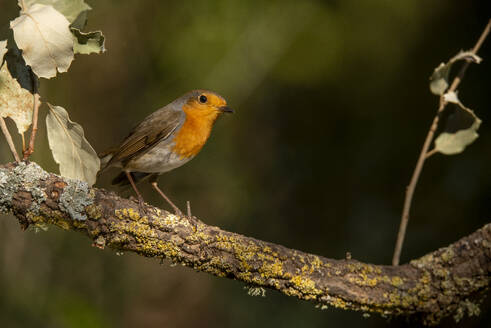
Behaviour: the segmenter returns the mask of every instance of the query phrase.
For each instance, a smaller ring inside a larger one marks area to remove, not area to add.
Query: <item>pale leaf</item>
[[[97,53],[105,52],[104,41],[104,36],[101,31],[97,31],[85,33],[76,28],[70,28],[74,36],[74,53],[86,54]]]
[[[451,68],[454,63],[458,61],[463,60],[471,61],[477,63],[481,63],[482,59],[471,51],[462,51],[452,58],[446,63],[441,63],[434,71],[430,79],[430,89],[433,94],[440,95],[444,94],[447,89],[449,85],[449,77]]]
[[[477,131],[481,123],[481,120],[477,119],[471,127],[467,129],[460,130],[455,133],[449,133],[445,132],[441,133],[435,141],[435,149],[439,152],[448,155],[452,155],[461,153],[466,147],[475,141],[478,137]]]
[[[55,160],[60,165],[60,173],[62,176],[87,182],[90,186],[94,184],[96,180],[96,175],[100,168],[100,161],[95,151],[85,138],[83,129],[79,124],[71,121],[65,109],[59,106],[53,106],[49,104],[49,112],[46,118],[49,145]]]
[[[5,117],[10,117],[16,124],[19,134],[21,134],[27,130],[31,124],[32,120],[32,114],[34,102],[32,91],[33,84],[32,76],[22,59],[15,49],[11,49],[11,52],[7,53],[4,64],[0,69],[0,116]]]
[[[465,148],[476,140],[479,136],[477,132],[481,123],[481,121],[472,110],[463,105],[458,98],[456,92],[449,92],[443,95],[445,101],[456,105],[459,112],[457,113],[461,118],[460,122],[465,122],[466,127],[458,129],[452,128],[453,132],[443,132],[435,139],[435,150],[441,153],[448,155],[458,154],[464,151]]]
[[[473,118],[478,119],[474,112],[470,109],[466,107],[462,104],[458,98],[457,93],[453,91],[449,92],[447,92],[447,93],[443,95],[444,100],[447,102],[453,103],[454,104],[460,109],[469,113]]]
[[[448,87],[449,86],[448,82],[451,65],[445,64],[446,63],[441,63],[434,71],[431,77],[430,78],[430,89],[432,93],[438,95],[442,95]]]
[[[84,10],[86,11],[82,11],[78,16],[72,23],[71,21],[70,27],[76,28],[80,30],[84,29],[86,25],[87,22],[88,10]]]
[[[69,21],[60,13],[50,6],[38,4],[34,4],[26,11],[21,13],[21,15],[11,22],[10,25],[14,32],[14,38],[18,47],[23,50],[22,55],[27,63],[38,77],[50,78],[56,76],[56,72],[66,72],[68,69],[74,57],[72,35],[69,29]]]
[[[447,102],[453,103],[458,105],[461,107],[463,107],[463,105],[461,105],[460,100],[459,100],[456,92],[452,91],[448,92],[443,95],[444,100]]]
[[[66,17],[69,22],[72,23],[76,20],[78,16],[92,8],[82,0],[19,0],[19,7],[23,8],[22,7],[22,2],[27,7],[26,10],[33,6],[35,4],[51,5],[55,9]]]
[[[3,58],[5,54],[7,51],[7,40],[3,40],[5,41],[0,41],[0,66],[1,66],[3,62]]]

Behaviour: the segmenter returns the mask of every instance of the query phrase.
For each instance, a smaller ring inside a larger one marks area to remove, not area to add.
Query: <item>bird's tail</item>
[[[104,152],[99,153],[98,156],[101,161],[101,168],[97,175],[98,176],[111,166],[109,163],[113,156],[113,154],[118,150],[113,148],[108,150]],[[113,185],[125,186],[130,184],[125,172],[123,171],[115,177],[112,181]],[[150,177],[153,173],[135,172],[130,172],[135,183],[137,183]]]
[[[106,151],[97,154],[100,159],[100,168],[101,168],[97,174],[98,176],[101,174],[109,167],[108,164],[112,158],[114,153],[117,149],[112,148],[114,149],[109,149]]]

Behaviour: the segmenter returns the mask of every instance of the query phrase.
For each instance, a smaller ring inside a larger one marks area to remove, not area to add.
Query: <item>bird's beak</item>
[[[218,108],[220,112],[225,113],[234,113],[234,110],[231,108],[227,106],[222,106]]]

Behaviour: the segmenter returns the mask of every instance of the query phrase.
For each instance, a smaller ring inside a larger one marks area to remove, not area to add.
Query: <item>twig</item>
[[[450,87],[449,91],[455,91],[463,78],[464,75],[471,61],[467,60],[463,65],[459,73],[454,79],[451,86]],[[490,32],[491,28],[491,18],[482,33],[472,50],[473,53],[476,54],[480,48]]]
[[[413,195],[423,167],[425,160],[433,154],[433,151],[427,152],[434,137],[435,132],[438,126],[440,115],[448,104],[441,95],[439,106],[436,114],[430,127],[417,162],[416,166],[409,184],[407,188],[400,225],[392,261],[392,265],[396,266],[399,265],[400,256],[408,222]],[[463,65],[457,76],[454,79],[448,91],[448,92],[455,91],[463,78],[470,63],[470,61],[466,61]],[[475,55],[478,51],[491,30],[491,18],[472,50]]]
[[[11,136],[6,125],[5,121],[3,117],[0,117],[0,126],[3,133],[6,139],[14,158],[16,162],[20,162],[20,159],[18,154],[16,150]]]
[[[34,99],[33,104],[33,120],[32,127],[29,144],[29,148],[23,152],[23,159],[24,161],[28,159],[30,155],[34,152],[34,144],[36,135],[38,128],[37,129],[38,123],[38,115],[39,107],[41,103],[40,100],[40,96],[37,89],[37,78],[34,73],[31,72],[31,76],[33,83],[33,95]]]

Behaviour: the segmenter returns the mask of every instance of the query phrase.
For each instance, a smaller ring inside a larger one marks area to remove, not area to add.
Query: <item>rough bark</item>
[[[161,258],[221,277],[225,277],[242,281],[250,286],[252,294],[263,293],[262,288],[270,288],[287,295],[315,302],[321,309],[328,306],[380,314],[385,316],[404,315],[422,321],[426,324],[436,324],[443,318],[452,316],[458,321],[466,314],[479,315],[479,303],[488,291],[491,268],[491,224],[486,225],[470,235],[447,247],[435,251],[411,262],[397,267],[364,263],[354,260],[334,260],[254,239],[207,225],[196,218],[181,217],[148,205],[141,211],[136,201],[121,198],[115,194],[102,189],[90,188],[83,182],[66,179],[46,172],[34,163],[7,164],[0,169],[0,213],[14,213],[22,226],[53,224],[67,230],[75,230],[85,233],[97,247],[109,247],[117,251],[131,251],[144,256]]]

